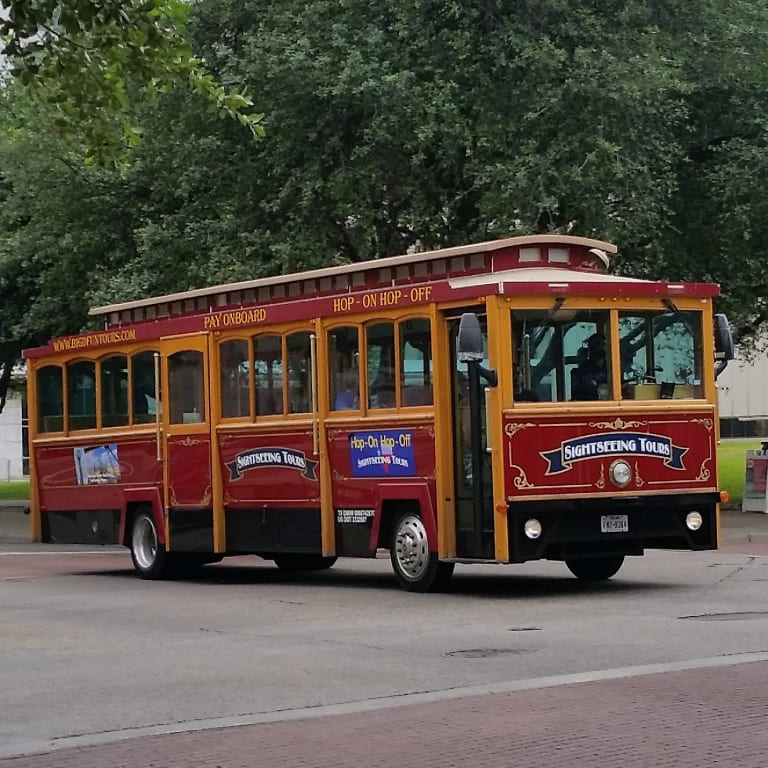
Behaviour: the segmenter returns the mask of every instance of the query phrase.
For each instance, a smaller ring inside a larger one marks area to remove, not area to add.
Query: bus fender
[[[435,517],[435,509],[428,485],[424,483],[392,483],[378,487],[378,497],[375,507],[370,539],[370,549],[375,550],[378,546],[379,539],[382,523],[384,506],[387,502],[398,501],[414,501],[418,503],[422,520],[426,530],[429,550],[436,552],[438,548],[437,529]]]
[[[165,526],[162,502],[159,489],[154,487],[124,489],[123,504],[120,516],[118,541],[125,544],[129,543],[127,538],[131,536],[130,523],[133,511],[139,506],[149,505],[152,509],[153,516],[158,537],[159,543],[165,545]]]

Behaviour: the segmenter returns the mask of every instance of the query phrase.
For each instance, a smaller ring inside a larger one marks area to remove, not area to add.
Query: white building
[[[740,357],[737,350],[737,358],[731,362],[717,380],[718,389],[719,413],[721,424],[721,433],[723,437],[757,436],[768,437],[768,354],[763,353],[750,362]]]
[[[9,392],[5,407],[0,415],[0,481],[23,479],[25,475],[27,450],[25,450],[23,434],[25,430],[26,421],[23,417],[23,407],[21,395],[17,392]]]

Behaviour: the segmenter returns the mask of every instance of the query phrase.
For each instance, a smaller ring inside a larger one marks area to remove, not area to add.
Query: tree
[[[11,62],[11,74],[40,95],[49,109],[55,112],[57,126],[64,129],[74,130],[84,138],[92,160],[104,162],[119,156],[124,146],[136,143],[139,131],[129,121],[129,107],[135,87],[144,87],[154,94],[188,80],[195,90],[205,95],[212,107],[222,116],[234,117],[255,135],[261,135],[260,115],[248,113],[252,103],[245,90],[227,90],[214,80],[194,55],[185,29],[190,5],[178,0],[36,0],[5,0],[0,18],[0,53]]]
[[[720,281],[724,296],[719,305],[731,314],[742,342],[747,345],[765,325],[768,287],[761,267],[766,135],[768,108],[768,4],[765,0],[610,2],[472,0],[464,3],[430,0],[337,3],[333,0],[203,1],[191,20],[191,30],[207,62],[223,78],[244,76],[259,103],[268,107],[269,149],[256,163],[267,186],[272,248],[320,261],[338,258],[353,260],[516,233],[554,231],[600,237],[620,244],[619,271],[660,279]]]
[[[244,83],[265,111],[266,140],[254,143],[233,121],[221,121],[182,89],[147,100],[137,92],[130,117],[144,128],[142,144],[129,149],[130,165],[117,169],[75,167],[65,142],[53,137],[55,115],[36,112],[23,90],[9,89],[10,118],[0,120],[1,168],[0,271],[11,286],[18,280],[27,306],[1,339],[18,349],[45,334],[72,333],[87,326],[87,306],[301,268],[346,262],[515,234],[549,231],[600,237],[620,245],[617,270],[654,279],[721,281],[726,308],[746,341],[764,328],[766,290],[761,248],[767,219],[762,182],[768,178],[765,127],[768,111],[767,0],[647,0],[643,2],[564,0],[411,0],[347,0],[203,0],[191,5],[187,25],[195,53],[221,84]],[[67,278],[69,307],[62,307],[53,288]],[[85,203],[81,208],[71,197],[74,188]],[[0,297],[10,301],[0,276]]]

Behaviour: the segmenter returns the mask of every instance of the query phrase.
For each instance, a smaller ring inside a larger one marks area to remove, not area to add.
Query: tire
[[[581,580],[588,581],[600,581],[609,579],[617,573],[621,567],[625,559],[623,555],[621,556],[614,556],[574,559],[568,559],[564,562],[573,575]]]
[[[317,554],[287,553],[274,556],[274,562],[281,571],[290,572],[296,572],[318,570],[325,570],[330,568],[336,563],[337,557],[327,557]]]
[[[159,541],[156,526],[151,512],[140,512],[134,519],[131,532],[131,553],[134,569],[141,578],[151,580],[171,578],[173,569],[173,558]]]
[[[408,591],[425,593],[444,589],[448,586],[454,567],[453,562],[440,562],[437,553],[429,551],[426,529],[421,518],[414,513],[408,512],[399,516],[394,525],[390,547],[390,557],[394,573],[400,585]]]

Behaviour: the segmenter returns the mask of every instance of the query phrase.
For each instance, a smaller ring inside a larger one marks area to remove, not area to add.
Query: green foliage
[[[768,177],[768,0],[661,0],[590,2],[579,0],[408,0],[202,0],[197,3],[85,1],[76,6],[93,10],[58,37],[48,32],[38,49],[14,53],[31,84],[61,105],[44,111],[20,82],[3,90],[0,114],[0,340],[4,353],[85,328],[90,305],[299,269],[529,232],[567,232],[612,240],[620,245],[619,271],[646,277],[721,282],[723,302],[745,343],[765,327],[767,289],[762,250],[768,219],[764,191]],[[130,161],[119,167],[82,167],[75,147],[56,128],[64,118],[76,139],[112,152],[118,134]],[[255,143],[236,121],[218,119],[231,111],[256,131],[268,128],[265,140]],[[202,100],[169,85],[192,72]],[[249,122],[244,86],[267,115],[262,122]],[[46,14],[74,3],[12,3]],[[103,139],[118,123],[99,126],[100,114],[121,114],[118,131]],[[75,122],[78,110],[95,111],[97,124]],[[56,62],[73,62],[64,79],[56,79]],[[40,20],[15,26],[29,32]],[[87,40],[99,56],[78,47]]]
[[[10,0],[4,3],[4,12],[0,17],[0,50],[12,64],[11,73],[23,84],[37,93],[53,113],[56,127],[83,135],[91,163],[101,163],[119,158],[125,146],[136,145],[139,131],[127,120],[133,88],[139,85],[154,95],[187,80],[221,117],[234,117],[255,135],[262,135],[261,116],[249,113],[252,102],[244,90],[225,90],[205,69],[193,52],[185,29],[190,5],[176,0],[81,0],[66,2],[59,0]]]

